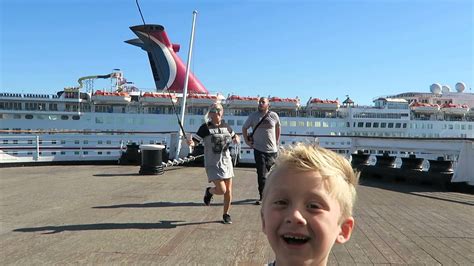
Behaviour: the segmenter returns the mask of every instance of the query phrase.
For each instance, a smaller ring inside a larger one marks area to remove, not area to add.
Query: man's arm
[[[247,129],[248,128],[242,127],[242,134],[245,142],[249,147],[253,148],[253,141],[249,141],[248,138],[248,134]]]
[[[275,138],[277,147],[279,146],[281,134],[281,124],[280,119],[277,113],[273,112],[274,115],[276,120],[275,127]]]
[[[246,138],[247,140],[248,135],[247,128],[243,127],[242,128],[242,134],[245,140]]]
[[[278,147],[280,141],[281,131],[280,125],[278,122],[275,126],[275,127],[276,143]]]
[[[243,125],[242,128],[242,135],[245,142],[250,148],[253,148],[253,140],[252,142],[248,140],[248,129],[250,126],[249,118],[247,118],[247,119]]]

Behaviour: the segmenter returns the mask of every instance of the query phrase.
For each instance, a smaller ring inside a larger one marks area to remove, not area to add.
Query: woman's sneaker
[[[223,217],[223,223],[226,224],[232,224],[231,216],[228,214],[224,214]]]
[[[204,203],[206,206],[210,206],[210,203],[212,199],[213,195],[213,194],[209,192],[209,191],[211,187],[207,187],[205,191],[205,194],[203,199]]]

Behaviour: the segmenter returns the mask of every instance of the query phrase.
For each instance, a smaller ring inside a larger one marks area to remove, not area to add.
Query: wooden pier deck
[[[83,264],[96,265],[125,264],[142,265],[146,264],[167,265],[189,264],[212,265],[261,265],[272,260],[274,256],[261,230],[259,214],[260,207],[252,204],[257,195],[255,170],[251,168],[236,168],[234,182],[234,197],[231,212],[234,224],[226,226],[220,222],[222,214],[222,197],[217,197],[210,208],[202,204],[203,191],[207,184],[204,169],[199,167],[180,167],[168,169],[164,175],[148,176],[138,175],[139,166],[96,165],[92,166],[48,166],[0,168],[0,260],[2,265],[46,265]],[[346,245],[336,245],[331,253],[329,265],[423,264],[434,265],[474,265],[474,195],[440,191],[435,188],[372,180],[363,180],[357,192],[359,196],[355,211],[356,227],[352,238]]]

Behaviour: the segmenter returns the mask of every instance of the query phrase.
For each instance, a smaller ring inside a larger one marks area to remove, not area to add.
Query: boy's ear
[[[336,239],[336,243],[342,244],[346,242],[350,239],[352,231],[354,227],[354,219],[352,216],[345,219],[340,226],[340,232]]]

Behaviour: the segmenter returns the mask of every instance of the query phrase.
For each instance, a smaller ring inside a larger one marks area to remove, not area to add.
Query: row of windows
[[[442,100],[437,100],[435,103],[439,105],[446,104],[448,104],[452,103],[452,100],[448,100],[440,101]],[[423,99],[419,100],[418,102],[425,103],[432,103],[427,99]],[[409,100],[410,103],[415,102],[417,102],[417,101],[418,100]]]
[[[401,113],[403,114],[397,113],[358,113],[353,115],[354,118],[369,118],[388,119],[400,119],[403,117],[407,118],[410,115],[407,113]]]
[[[4,102],[0,101],[0,110],[23,110],[22,103],[20,102],[10,102],[8,101]],[[47,104],[45,103],[30,102],[27,102],[24,104],[25,110],[43,111],[46,111]],[[50,111],[56,111],[58,110],[57,103],[50,103],[48,106]]]
[[[152,106],[154,107],[150,107],[146,108],[147,113],[152,114],[174,114],[174,112],[171,107],[156,106]]]
[[[353,125],[353,127],[364,128],[397,128],[397,129],[402,128],[407,128],[407,123],[398,123],[388,122],[390,123],[382,122],[372,122],[354,122]]]
[[[49,152],[39,152],[39,155],[42,156],[63,155],[111,155],[113,151],[99,151],[95,152],[83,151],[62,151],[58,152],[53,151]],[[30,156],[34,156],[32,155],[37,153],[33,152],[28,152],[8,151],[5,153],[11,155],[16,156],[23,155]]]
[[[468,125],[464,124],[454,124],[456,125],[450,124],[443,124],[443,129],[454,130],[473,130],[473,125],[471,124]]]
[[[25,110],[45,110],[46,108],[46,104],[44,103],[26,102],[28,103],[25,103]]]
[[[349,150],[337,149],[336,150],[332,150],[335,152],[341,154],[349,154],[350,152]],[[240,154],[251,154],[251,150],[242,150],[241,149]],[[252,153],[253,155],[253,152]]]
[[[66,115],[43,115],[41,114],[37,115],[28,114],[24,115],[24,119],[30,120],[35,118],[39,120],[50,120],[54,121],[59,120],[70,120],[68,119],[75,120],[80,120],[81,117],[78,115],[74,115],[70,116]],[[22,119],[23,116],[20,114],[0,114],[0,119]]]
[[[353,132],[349,134],[346,135],[357,136],[363,136],[384,137],[399,137],[418,138],[440,138],[440,134],[438,133],[414,133],[394,132]],[[456,137],[460,137],[463,138],[467,137],[467,134],[461,134]]]
[[[112,145],[113,140],[99,140],[95,141],[85,140],[47,140],[45,141],[40,139],[38,142],[39,145],[53,145],[62,144],[60,145],[72,144],[72,143],[76,145],[85,144],[85,145],[89,144],[104,145]],[[6,139],[3,139],[2,142],[3,145],[14,144],[27,144],[31,145],[36,143],[36,141],[32,139],[21,140],[15,139],[10,140]],[[149,139],[148,144],[162,144],[162,141],[158,140],[150,140]],[[123,143],[123,140],[119,141],[113,141],[118,145],[119,143]],[[138,143],[130,140],[128,140],[127,143]],[[144,144],[145,142],[143,140],[139,142],[140,144]]]
[[[17,102],[0,102],[0,110],[22,110],[22,106],[21,103]]]
[[[316,121],[292,121],[284,120],[280,122],[282,127],[301,127],[332,128],[347,128],[351,127],[350,122],[338,122]],[[135,118],[113,117],[110,116],[106,117],[95,117],[95,124],[130,124],[135,125],[154,124],[162,124],[162,121],[150,118]],[[403,128],[407,128],[408,123],[382,122],[353,122],[352,127],[357,128],[393,128],[398,129]],[[23,118],[30,120],[35,118],[41,120],[49,120],[53,121],[60,120],[79,120],[82,118],[78,115],[38,115],[26,114]],[[473,130],[473,124],[461,123],[455,124],[443,124],[443,129],[454,130]],[[410,123],[408,128],[415,129],[433,129],[433,123]],[[0,119],[22,119],[22,114],[0,114]],[[240,120],[228,119],[226,122],[231,126],[242,126],[245,120]],[[189,125],[195,125],[204,121],[203,119],[196,120],[192,118],[189,121]],[[168,122],[174,124],[174,120],[168,120]]]
[[[24,102],[24,110],[41,111],[58,111],[58,103],[52,103],[46,104],[48,103],[28,102]],[[0,101],[0,110],[23,110],[23,106],[21,102],[10,102],[8,101],[4,102]],[[66,103],[63,111],[71,112],[75,112],[79,111],[79,103]],[[91,108],[90,104],[81,104],[81,111],[86,112],[90,112]],[[98,113],[104,106],[95,106]],[[107,107],[112,108],[112,105]]]
[[[72,141],[60,140],[61,141],[55,140],[49,140],[47,141],[39,140],[38,143],[40,145],[47,143],[53,145],[59,144],[63,145],[67,144],[71,144],[73,143],[77,145],[81,144],[88,144],[93,142],[89,142],[89,140],[81,140],[83,141],[77,140]],[[23,141],[15,139],[10,141],[6,139],[5,138],[2,142],[4,145],[9,144],[28,144],[32,145],[37,141],[30,139]],[[97,140],[97,145],[105,144],[109,145],[113,143],[111,140],[102,141],[104,140]]]

